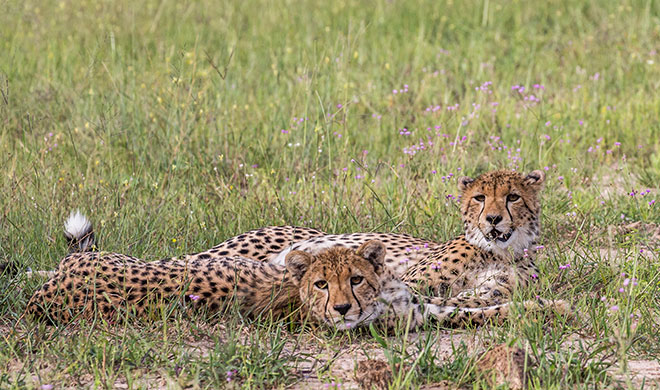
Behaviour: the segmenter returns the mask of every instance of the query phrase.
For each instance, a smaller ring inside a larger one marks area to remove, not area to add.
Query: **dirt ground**
[[[294,371],[302,378],[288,388],[295,389],[315,389],[361,389],[356,378],[356,369],[359,361],[372,360],[386,362],[384,350],[375,342],[367,337],[361,338],[334,351],[325,350],[321,344],[315,342],[310,334],[309,341],[298,345],[298,351],[315,357],[316,359],[299,364]],[[628,360],[628,374],[624,374],[618,366],[612,367],[609,372],[622,388],[638,389],[643,387],[647,389],[660,388],[660,360]],[[451,358],[452,348],[464,342],[469,354],[475,354],[488,349],[488,332],[484,330],[467,332],[454,329],[437,335],[437,341],[433,347],[439,362]],[[151,389],[179,389],[183,383],[167,374],[165,369],[161,370],[151,368],[148,372],[144,372],[141,383]],[[191,340],[188,344],[191,354],[205,356],[214,346],[210,340]],[[71,389],[95,386],[91,375],[84,375],[70,380],[68,387],[60,387],[61,383],[54,388]],[[427,384],[422,389],[429,390],[434,389],[441,390],[457,388],[449,382]],[[4,367],[11,374],[20,371],[25,362],[15,360]],[[408,345],[414,345],[419,338],[427,336],[423,333],[408,335]],[[125,380],[121,378],[114,383],[113,387],[119,389],[130,388]],[[46,376],[52,368],[45,364],[40,367],[40,376]],[[28,384],[36,385],[41,382],[36,375],[28,379]],[[327,368],[325,378],[318,377],[317,373],[321,367]],[[3,338],[8,336],[8,329],[2,329]],[[291,352],[295,348],[293,344],[287,347]],[[326,378],[334,378],[335,384]]]

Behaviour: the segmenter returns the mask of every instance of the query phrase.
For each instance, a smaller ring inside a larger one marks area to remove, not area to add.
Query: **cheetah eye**
[[[360,284],[363,280],[364,278],[361,276],[354,276],[352,277],[351,277],[350,281],[352,285],[356,285]]]
[[[520,197],[519,195],[515,194],[510,194],[508,195],[507,196],[507,201],[509,202],[513,202],[517,201]]]
[[[483,195],[477,195],[473,197],[473,199],[479,202],[484,202],[486,197]]]
[[[327,281],[321,280],[318,281],[314,283],[315,287],[316,287],[323,290],[327,289],[328,285]]]

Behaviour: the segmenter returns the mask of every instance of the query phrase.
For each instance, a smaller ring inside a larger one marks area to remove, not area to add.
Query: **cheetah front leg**
[[[489,322],[495,324],[500,324],[505,320],[511,316],[513,307],[518,303],[511,301],[503,303],[494,303],[494,299],[471,297],[456,297],[451,299],[433,298],[428,299],[426,317],[444,324],[454,326],[462,326],[469,324],[480,326]],[[527,300],[519,303],[524,310],[529,311],[545,310],[549,309],[560,315],[566,315],[571,313],[571,307],[569,303],[563,300],[549,300],[541,298],[533,300]]]
[[[456,296],[446,299],[445,300],[446,304],[463,304],[475,304],[479,306],[468,306],[471,307],[488,306],[500,304],[510,301],[513,294],[513,286],[493,282],[491,283],[484,283],[477,287],[459,292]]]

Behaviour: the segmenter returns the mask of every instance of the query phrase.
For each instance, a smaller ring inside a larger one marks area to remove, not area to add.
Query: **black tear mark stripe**
[[[329,321],[328,317],[327,316],[328,307],[330,295],[330,291],[329,288],[328,288],[326,296],[326,300],[324,306],[323,316]]]
[[[511,212],[509,208],[508,194],[512,193],[511,192],[511,188],[510,184],[507,188],[506,192],[507,194],[505,197],[505,207],[509,216],[511,222],[513,223],[514,220]]]
[[[354,298],[358,305],[359,309],[359,315],[358,319],[362,317],[363,311],[362,304],[358,298],[357,297],[354,291],[354,286],[351,285],[351,292]]]
[[[513,223],[514,221],[512,214],[509,208],[509,203],[507,200],[505,203],[507,212],[509,216],[511,222]]]

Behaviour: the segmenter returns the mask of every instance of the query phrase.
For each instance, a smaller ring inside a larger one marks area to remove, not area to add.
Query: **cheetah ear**
[[[307,271],[312,261],[312,256],[305,252],[296,250],[288,253],[285,258],[285,262],[287,271],[291,273],[295,281],[300,282],[302,278]]]
[[[475,180],[469,177],[460,177],[458,180],[458,187],[461,192],[462,192],[466,191],[469,187],[474,181]]]
[[[384,268],[385,264],[386,247],[381,241],[377,240],[371,240],[366,242],[359,247],[356,252],[357,255],[369,261],[374,267],[376,273],[380,274]]]
[[[524,184],[527,186],[536,187],[537,189],[541,189],[545,180],[546,176],[544,171],[540,170],[534,170],[527,175],[524,179]]]

